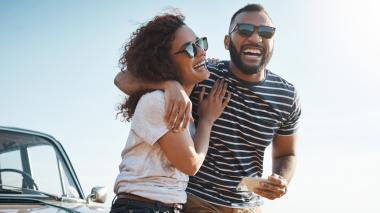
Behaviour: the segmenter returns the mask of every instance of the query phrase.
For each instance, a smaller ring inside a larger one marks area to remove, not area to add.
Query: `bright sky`
[[[230,18],[235,11],[250,2],[246,1],[164,1],[50,1],[46,0],[24,1],[0,0],[0,125],[20,127],[49,133],[61,141],[70,156],[86,194],[90,192],[92,186],[103,185],[109,187],[108,205],[113,197],[112,188],[121,158],[120,154],[129,132],[129,124],[115,120],[115,106],[122,101],[123,95],[113,84],[113,79],[118,71],[118,62],[122,45],[138,26],[169,7],[180,8],[186,17],[187,24],[200,36],[207,36],[209,41],[208,57],[228,59],[228,53],[223,47],[223,37],[227,31]],[[380,27],[379,2],[375,0],[352,1],[342,0],[331,1],[327,0],[293,0],[283,1],[260,1],[270,14],[277,28],[275,38],[275,52],[269,65],[270,69],[296,85],[301,95],[303,114],[298,147],[299,160],[297,170],[287,195],[276,201],[265,201],[264,212],[380,212],[378,201],[379,156],[380,147],[377,135],[380,130],[380,108],[379,83]],[[265,176],[271,173],[270,149],[268,148],[265,161]]]

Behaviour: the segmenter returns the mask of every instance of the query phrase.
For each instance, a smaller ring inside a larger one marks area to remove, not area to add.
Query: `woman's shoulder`
[[[155,90],[144,94],[140,99],[140,101],[145,102],[160,101],[164,101],[164,92],[160,90]]]
[[[136,111],[148,111],[152,113],[164,110],[165,102],[164,96],[164,92],[160,90],[155,90],[144,94],[140,99],[136,107]]]

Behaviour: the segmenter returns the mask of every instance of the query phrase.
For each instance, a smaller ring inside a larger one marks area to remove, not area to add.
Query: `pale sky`
[[[129,133],[129,124],[115,120],[115,106],[122,101],[123,95],[113,84],[113,79],[118,71],[118,62],[122,46],[140,25],[168,8],[179,8],[186,17],[186,22],[198,36],[207,36],[209,41],[208,57],[228,59],[229,55],[223,46],[223,39],[228,29],[230,17],[238,9],[251,2],[247,1],[100,1],[80,0],[58,1],[38,0],[26,1],[0,0],[0,125],[31,129],[51,134],[61,142],[69,155],[86,194],[90,192],[92,186],[105,186],[109,187],[108,206],[113,197],[112,189],[121,159],[120,154]],[[265,212],[380,212],[378,204],[380,147],[376,134],[380,131],[380,97],[377,93],[380,89],[379,78],[380,56],[380,4],[377,0],[347,1],[312,0],[308,1],[296,0],[280,1],[259,1],[268,11],[276,27],[274,54],[268,68],[295,84],[300,93],[303,112],[298,145],[298,166],[287,195],[276,201],[266,200],[263,208]],[[264,175],[271,174],[271,154],[269,148],[266,153]]]

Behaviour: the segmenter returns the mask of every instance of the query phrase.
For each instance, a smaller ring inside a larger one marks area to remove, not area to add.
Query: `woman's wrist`
[[[202,118],[202,116],[199,120],[199,124],[197,125],[203,124],[208,126],[212,126],[213,125],[215,120],[207,118]]]

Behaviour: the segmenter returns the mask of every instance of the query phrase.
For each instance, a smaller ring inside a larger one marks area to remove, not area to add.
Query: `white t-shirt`
[[[141,97],[136,107],[132,120],[130,133],[125,146],[122,152],[122,161],[119,167],[120,172],[116,180],[114,189],[115,193],[125,192],[130,193],[150,199],[166,203],[185,203],[187,198],[185,190],[189,179],[187,175],[175,168],[167,158],[157,142],[161,137],[169,131],[164,120],[164,110],[165,108],[164,93],[158,90],[146,94]]]

